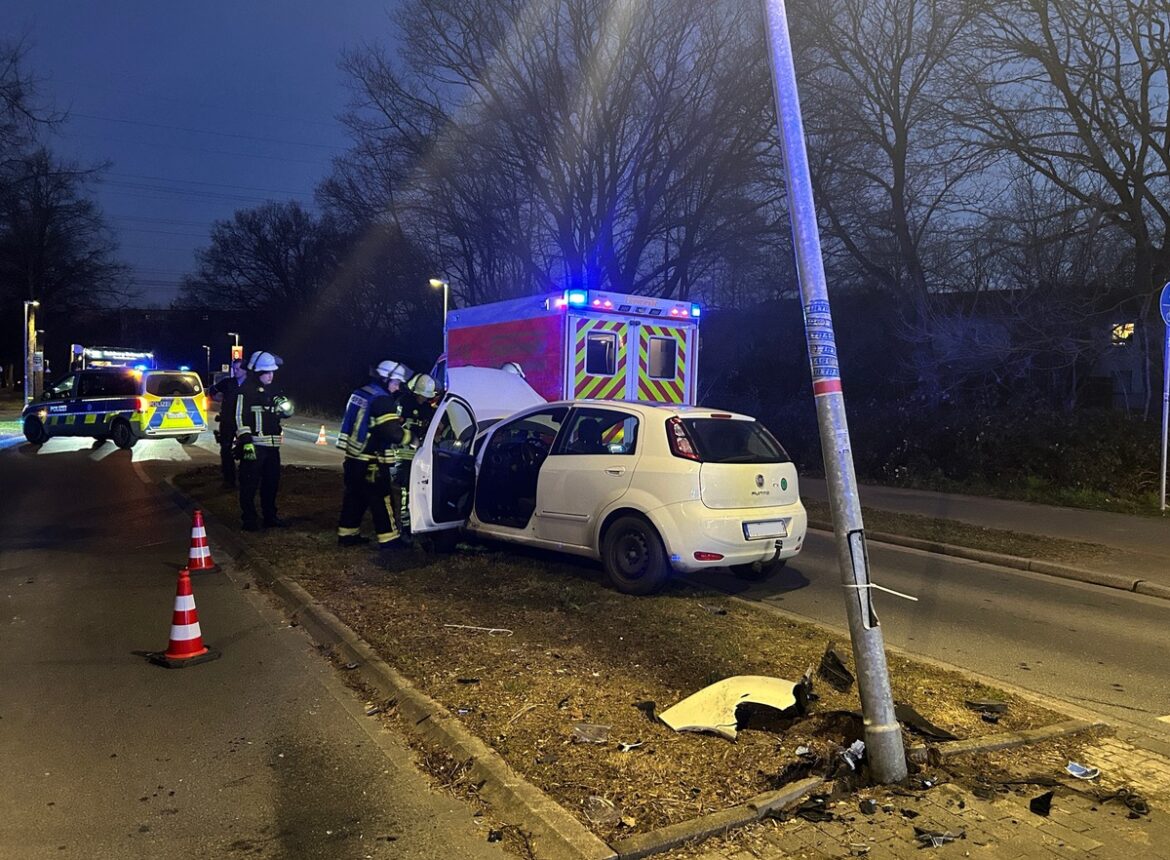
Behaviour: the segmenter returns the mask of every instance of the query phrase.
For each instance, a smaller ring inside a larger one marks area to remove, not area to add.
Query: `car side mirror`
[[[40,400],[45,401],[51,399],[52,395],[52,391],[43,391],[40,397]]]

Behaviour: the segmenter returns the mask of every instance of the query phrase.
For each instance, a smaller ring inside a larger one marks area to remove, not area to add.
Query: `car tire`
[[[655,593],[665,585],[669,577],[669,567],[661,538],[650,523],[638,516],[623,516],[612,523],[604,534],[601,549],[602,561],[607,574],[616,588],[625,594],[644,595]]]
[[[128,450],[133,448],[137,441],[130,426],[129,422],[124,419],[118,419],[112,424],[110,436],[115,445],[119,448]]]
[[[29,443],[36,445],[42,444],[48,440],[49,436],[48,432],[40,418],[34,415],[30,415],[25,418],[23,424],[23,432],[25,437]]]
[[[177,441],[182,445],[190,445],[195,444],[198,440],[200,434],[188,434],[183,436],[177,437]]]
[[[741,579],[751,581],[761,581],[780,571],[787,564],[787,559],[769,559],[771,560],[745,564],[731,565],[730,568],[734,575]]]

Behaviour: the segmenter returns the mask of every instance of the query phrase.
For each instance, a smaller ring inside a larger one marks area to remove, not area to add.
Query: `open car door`
[[[410,516],[412,533],[419,534],[457,528],[465,523],[471,511],[475,482],[475,466],[472,446],[476,431],[475,415],[467,400],[448,392],[441,401],[414,457],[410,475]]]

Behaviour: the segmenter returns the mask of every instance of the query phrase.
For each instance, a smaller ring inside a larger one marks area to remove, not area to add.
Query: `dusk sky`
[[[86,164],[110,162],[104,180],[93,189],[148,304],[169,304],[182,275],[192,270],[194,249],[205,245],[211,223],[269,199],[295,199],[311,205],[314,185],[328,173],[331,159],[344,151],[348,139],[336,118],[349,98],[338,62],[343,49],[392,40],[387,0],[287,0],[245,3],[210,0],[185,4],[119,0],[88,4],[55,0],[7,0],[2,36],[27,43],[26,70],[37,78],[41,101],[67,113],[69,118],[45,138],[53,152]]]

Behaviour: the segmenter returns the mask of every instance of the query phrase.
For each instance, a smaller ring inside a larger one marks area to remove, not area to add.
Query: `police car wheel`
[[[116,446],[123,449],[130,449],[136,444],[137,439],[134,435],[128,422],[123,419],[119,419],[111,426],[111,438]]]
[[[189,434],[177,437],[177,441],[182,445],[190,445],[195,444],[198,440],[198,434]]]
[[[36,416],[29,416],[24,419],[23,426],[23,432],[28,442],[35,444],[42,444],[49,439],[49,435],[40,418]]]

